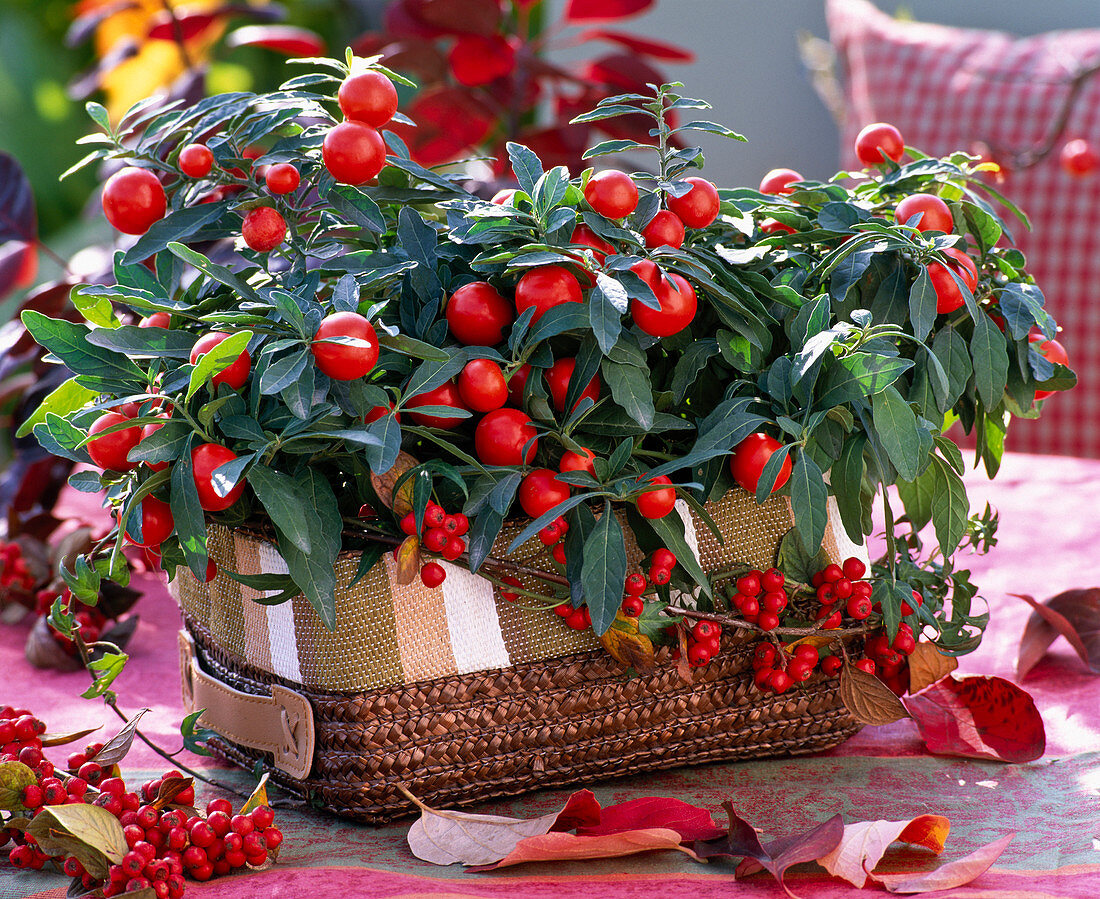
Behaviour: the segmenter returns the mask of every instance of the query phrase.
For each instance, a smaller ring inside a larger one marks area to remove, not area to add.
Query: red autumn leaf
[[[566,830],[599,822],[600,807],[591,791],[581,790],[571,795],[561,811],[531,819],[521,819],[434,809],[425,805],[410,794],[405,793],[421,810],[421,816],[410,829],[407,838],[410,849],[417,858],[436,864],[492,865],[510,856],[525,838],[547,834],[553,830]]]
[[[1091,672],[1100,674],[1100,588],[1067,590],[1041,604],[1029,595],[1011,594],[1030,604],[1034,610],[1027,623],[1019,647],[1017,663],[1017,676],[1021,681],[1038,662],[1059,634],[1065,637]]]
[[[381,42],[368,42],[365,35],[353,48],[357,55],[364,56],[383,55],[386,66],[414,78],[422,89],[443,81],[449,73],[449,69],[446,57],[431,41],[417,37],[404,37],[399,40],[387,42],[384,35]]]
[[[202,35],[213,25],[220,20],[221,16],[204,12],[187,13],[180,11],[173,15],[166,11],[157,14],[150,19],[150,26],[146,36],[150,40],[179,41],[189,41]]]
[[[947,864],[933,871],[919,874],[909,873],[872,875],[873,879],[881,883],[892,893],[920,893],[946,890],[969,884],[992,866],[1015,836],[1014,832],[978,849],[963,858]]]
[[[498,31],[501,19],[500,4],[495,0],[406,0],[405,6],[412,17],[419,22],[440,33],[492,35]]]
[[[807,832],[782,837],[765,845],[761,843],[758,831],[737,815],[730,803],[722,803],[730,822],[728,833],[719,839],[696,843],[695,850],[700,859],[724,856],[749,859],[758,863],[760,867],[750,864],[744,868],[744,873],[751,873],[762,868],[769,871],[788,895],[793,895],[784,883],[784,873],[790,866],[824,857],[834,850],[840,843],[844,833],[843,818],[838,814]]]
[[[589,29],[579,35],[580,40],[603,40],[618,44],[649,58],[692,63],[695,59],[695,54],[689,50],[675,45],[640,37],[634,34],[604,29]]]
[[[249,25],[237,29],[230,34],[226,42],[229,47],[248,46],[257,46],[272,50],[292,58],[323,56],[326,52],[326,45],[323,39],[313,31],[298,27],[285,25]]]
[[[841,877],[860,889],[864,887],[870,874],[893,842],[900,842],[923,846],[938,854],[942,852],[950,827],[949,819],[936,815],[922,815],[907,821],[871,821],[845,825],[841,841],[831,852],[816,860],[833,876]]]
[[[571,833],[555,832],[529,837],[518,842],[510,854],[495,864],[474,866],[467,869],[473,872],[490,871],[525,863],[543,861],[572,861],[603,858],[613,858],[661,849],[674,849],[695,856],[691,851],[681,846],[681,837],[676,831],[664,828],[650,828],[596,836],[579,836]]]
[[[11,241],[5,244],[0,244],[0,299],[12,291],[26,287],[32,282],[37,271],[37,250],[35,244],[22,241]]]
[[[420,20],[413,10],[415,3],[411,0],[396,0],[386,5],[383,17],[383,24],[385,31],[393,35],[404,37],[436,38],[444,33],[437,28],[432,27]]]
[[[578,829],[580,835],[603,835],[650,828],[664,828],[676,831],[684,842],[718,839],[726,832],[715,823],[710,812],[677,799],[660,797],[645,797],[603,808],[598,824]]]
[[[632,17],[650,8],[655,0],[569,0],[564,13],[563,20],[568,23],[611,21]]]
[[[1004,678],[989,676],[968,676],[958,679],[948,676],[916,694],[902,700],[916,723],[929,751],[936,754],[999,760],[1020,763],[1040,758],[1045,750],[1045,731],[1042,719],[1030,695]]]
[[[408,142],[413,157],[423,165],[434,165],[453,160],[485,139],[496,120],[479,101],[466,90],[450,86],[420,93],[404,111],[419,127],[412,128],[395,124],[393,130]]]

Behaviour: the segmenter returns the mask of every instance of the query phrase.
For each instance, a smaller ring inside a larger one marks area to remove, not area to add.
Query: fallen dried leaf
[[[990,759],[1021,763],[1040,758],[1045,750],[1045,731],[1042,719],[1030,695],[1009,681],[994,676],[969,676],[958,678],[948,676],[917,694],[904,698],[905,706],[916,723],[929,751],[937,754]]]
[[[681,835],[673,830],[665,828],[649,828],[618,833],[593,836],[580,836],[572,833],[554,832],[531,836],[518,841],[512,851],[499,862],[472,867],[468,870],[476,872],[489,871],[525,863],[539,861],[577,860],[620,857],[647,851],[663,849],[675,849],[695,858],[693,851],[681,846]]]
[[[862,723],[870,725],[885,725],[909,716],[906,708],[892,691],[876,677],[846,663],[841,673],[839,688],[839,694],[842,701],[854,718]]]
[[[119,865],[129,848],[122,826],[114,815],[105,809],[94,805],[77,803],[68,805],[46,806],[35,817],[26,832],[35,838],[44,852],[50,855],[74,855],[94,877],[106,877],[109,862]]]
[[[165,808],[182,792],[195,784],[192,777],[173,776],[162,779],[156,798],[149,804],[159,810]],[[260,804],[266,804],[266,791],[263,800]],[[267,776],[265,772],[264,779],[265,784]],[[246,814],[243,810],[240,814]]]
[[[392,510],[399,519],[413,510],[412,500],[413,484],[412,479],[406,480],[395,496],[393,487],[403,474],[418,464],[415,458],[403,450],[398,455],[393,466],[384,474],[371,473],[371,482],[376,494],[383,504]]]
[[[896,841],[923,846],[938,854],[943,850],[950,827],[949,819],[936,815],[922,815],[907,821],[871,821],[845,825],[841,841],[831,852],[816,860],[831,874],[843,878],[857,887],[862,888],[890,845]]]
[[[908,658],[909,682],[909,692],[914,693],[919,692],[957,669],[958,663],[956,658],[945,655],[931,642],[918,642]]]
[[[1017,678],[1022,680],[1038,662],[1059,634],[1065,637],[1091,672],[1100,674],[1100,588],[1068,590],[1040,604],[1030,595],[1010,594],[1027,602],[1034,610],[1028,621],[1020,642],[1017,663]]]
[[[269,773],[265,772],[261,777],[256,787],[253,791],[240,810],[239,814],[244,815],[249,813],[260,806],[265,806],[269,804],[266,788],[269,778]]]
[[[609,629],[597,638],[611,656],[622,665],[643,674],[653,670],[655,663],[655,654],[653,644],[647,636],[639,632],[637,618],[624,615],[620,610]]]
[[[105,769],[115,766],[124,759],[132,744],[137,727],[141,717],[150,709],[146,708],[139,711],[131,717],[115,737],[108,741],[96,755],[87,760],[94,761]]]
[[[486,866],[504,862],[525,838],[544,835],[559,826],[572,828],[583,825],[593,825],[599,822],[600,808],[591,791],[584,790],[574,793],[560,811],[532,819],[521,819],[434,809],[424,804],[404,788],[399,788],[421,811],[421,815],[410,829],[407,838],[410,849],[416,857],[435,864],[446,865],[457,863],[468,865]]]
[[[90,728],[75,732],[58,734],[45,733],[39,738],[43,747],[50,746],[64,745],[81,739],[100,729],[102,725],[96,727]]]
[[[405,538],[396,551],[396,580],[399,585],[407,585],[413,583],[419,575],[420,567],[419,539],[415,534]]]
[[[601,813],[598,824],[577,829],[580,835],[604,835],[642,829],[663,828],[678,832],[682,841],[711,840],[721,837],[726,831],[715,823],[710,812],[677,799],[660,797],[644,797],[604,808]]]
[[[695,851],[700,858],[723,856],[753,859],[772,874],[789,896],[795,896],[784,883],[784,872],[792,865],[818,859],[833,851],[843,838],[844,829],[842,817],[838,814],[809,831],[781,838],[764,845],[760,841],[758,831],[737,815],[730,802],[722,803],[730,822],[728,833],[720,839],[695,843]],[[753,865],[737,870],[738,876],[760,870]]]
[[[872,875],[873,879],[883,884],[892,893],[922,893],[956,888],[970,883],[991,867],[1014,837],[1016,833],[1012,833],[980,848],[963,858],[947,864],[933,871],[920,874],[886,874]]]

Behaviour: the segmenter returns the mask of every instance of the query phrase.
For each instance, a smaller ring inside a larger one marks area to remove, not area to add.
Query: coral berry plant
[[[326,623],[335,621],[335,561],[341,550],[361,550],[361,573],[394,549],[401,576],[436,588],[453,560],[497,583],[504,598],[558,611],[566,625],[606,635],[614,625],[674,646],[697,665],[717,652],[723,617],[743,630],[781,636],[841,629],[884,634],[879,660],[895,675],[910,635],[924,635],[949,654],[974,648],[986,619],[971,611],[972,586],[949,562],[989,521],[970,522],[960,451],[945,432],[953,422],[976,434],[978,458],[995,473],[1010,415],[1036,416],[1036,397],[1073,386],[1074,377],[1053,349],[1056,325],[982,188],[980,166],[967,156],[926,159],[889,131],[865,156],[874,166],[848,181],[812,182],[788,171],[765,191],[719,187],[700,175],[702,153],[683,144],[693,130],[739,137],[706,119],[673,125],[707,107],[672,84],[605,99],[579,123],[647,118],[650,138],[605,140],[585,155],[647,154],[654,174],[549,168],[520,143],[506,148],[516,187],[488,201],[464,191],[460,176],[422,168],[390,128],[393,73],[349,55],[347,63],[312,59],[319,71],[291,79],[274,93],[218,95],[183,110],[135,109],[114,128],[92,107],[105,132],[92,156],[124,162],[124,177],[108,182],[104,207],[126,237],[115,259],[114,284],[81,286],[72,293],[86,325],[24,313],[30,332],[74,373],[23,426],[55,453],[99,467],[73,476],[78,490],[105,490],[125,538],[99,548],[65,575],[74,596],[93,598],[101,579],[119,571],[125,541],[148,547],[170,575],[184,564],[201,580],[208,576],[207,519],[264,531],[276,540],[290,574],[251,576],[222,571],[277,600],[303,592]],[[789,497],[795,524],[772,570],[705,573],[690,548],[678,506],[709,522],[704,504],[732,491]],[[889,553],[868,582],[852,563],[818,580],[831,496],[847,534],[859,544],[869,532],[875,494],[884,500]],[[538,589],[523,588],[513,562],[491,550],[507,519],[522,522],[511,548],[535,539],[547,546]],[[762,662],[767,688],[782,692],[819,663],[807,648]],[[895,483],[910,527],[933,523],[938,546],[932,568],[915,559],[917,541],[896,539]],[[642,570],[629,570],[624,522],[645,557]]]

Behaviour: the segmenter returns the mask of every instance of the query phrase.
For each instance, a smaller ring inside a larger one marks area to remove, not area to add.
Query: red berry
[[[779,624],[779,620],[777,615],[771,612],[761,611],[758,618],[757,623],[760,628],[765,631],[769,631],[775,629]]]
[[[522,589],[523,585],[519,579],[509,575],[501,578],[501,581],[509,586]],[[519,598],[519,594],[511,590],[506,590],[502,588],[501,593],[502,598],[509,602],[516,602]]]
[[[551,552],[552,558],[557,562],[562,565],[566,564],[566,553],[564,543],[559,543],[554,546]]]
[[[268,167],[264,175],[266,187],[272,194],[282,195],[294,191],[300,185],[300,175],[296,167],[289,163],[277,163]]]
[[[843,575],[842,569],[837,564],[831,564],[822,570],[822,574],[824,582],[832,584],[839,580]]]
[[[359,121],[376,128],[386,124],[396,112],[398,107],[398,97],[396,89],[391,80],[380,71],[371,69],[351,75],[343,81],[339,89],[337,98],[342,112],[347,119]]]
[[[794,654],[795,658],[807,662],[812,667],[818,663],[819,657],[819,652],[817,648],[810,644],[803,643],[798,645],[795,649]]]
[[[644,610],[644,601],[638,596],[628,596],[621,602],[621,610],[624,615],[631,617],[637,617],[641,615]]]
[[[98,763],[90,761],[81,766],[78,772],[78,776],[92,786],[98,785],[103,778],[104,773],[102,768]]]
[[[433,588],[440,586],[444,581],[446,577],[446,572],[441,565],[435,562],[429,562],[422,567],[421,572],[421,578],[426,587]]]
[[[281,844],[283,840],[283,833],[277,828],[273,827],[269,827],[264,830],[264,837],[269,850],[276,850]]]
[[[217,838],[215,833],[210,824],[202,820],[198,820],[189,827],[189,834],[192,844],[197,847],[204,848],[212,846]]]
[[[830,605],[838,599],[833,583],[824,583],[817,588],[816,594],[819,601],[824,605]]]
[[[854,557],[850,557],[844,560],[842,571],[845,577],[852,581],[860,580],[866,572],[866,566],[862,561]]]
[[[208,803],[206,808],[208,815],[214,812],[222,812],[228,815],[232,813],[233,809],[230,801],[226,799],[213,799]]]
[[[848,599],[846,607],[847,614],[851,617],[857,620],[863,620],[870,616],[872,609],[872,603],[869,597],[858,595],[854,595]]]
[[[632,179],[624,172],[611,169],[594,174],[587,183],[584,190],[585,199],[597,213],[607,218],[614,219],[622,218],[632,213],[638,204],[638,190]]]
[[[625,592],[633,596],[639,596],[644,592],[647,586],[647,580],[643,574],[636,572],[627,577],[625,583]]]
[[[246,245],[253,250],[259,252],[269,252],[282,243],[286,237],[287,227],[283,216],[276,210],[267,206],[260,206],[249,211],[243,220],[241,233]]]
[[[916,646],[916,642],[913,636],[899,631],[892,644],[894,650],[903,655],[908,655],[912,653]]]
[[[399,526],[403,533],[410,536],[418,534],[414,512],[408,512],[401,520]]]
[[[754,597],[744,597],[738,607],[746,619],[753,621],[760,611],[760,605],[758,600]]]
[[[752,597],[758,596],[761,591],[761,585],[759,576],[754,573],[749,573],[737,579],[736,584],[739,593],[745,596]]]
[[[422,541],[426,551],[437,553],[442,552],[445,546],[451,538],[447,531],[442,527],[434,527],[426,529]]]
[[[677,560],[675,555],[666,548],[660,548],[653,552],[652,560],[653,565],[664,568],[673,568],[676,564]]]
[[[870,659],[863,658],[865,659],[860,659],[855,662],[855,667],[868,674],[874,675],[876,670],[875,662]]]
[[[812,676],[813,666],[802,660],[796,660],[787,667],[787,673],[793,682],[803,682],[807,680]]]
[[[721,627],[713,622],[704,620],[696,623],[692,629],[692,635],[696,641],[705,641],[721,634]]]
[[[777,693],[782,693],[789,689],[792,684],[791,678],[785,671],[776,669],[772,671],[767,680],[767,684],[770,689]]]
[[[839,657],[835,655],[828,655],[821,662],[821,669],[826,675],[831,677],[837,675],[843,666],[843,660]]]
[[[561,534],[559,528],[553,522],[538,532],[538,536],[543,545],[551,546],[557,543],[561,538]]]
[[[766,642],[761,642],[755,647],[754,654],[754,666],[758,668],[769,667],[773,667],[776,657],[776,648],[772,643]]]
[[[785,591],[780,590],[764,593],[760,601],[760,607],[763,611],[768,613],[777,614],[787,607],[788,598]]]
[[[213,831],[216,837],[223,838],[231,829],[231,820],[230,815],[224,812],[219,811],[208,814],[206,821]]]
[[[671,571],[667,568],[661,568],[654,566],[649,570],[649,578],[652,583],[661,586],[668,584],[671,579]]]
[[[445,560],[452,561],[457,560],[465,551],[466,547],[464,542],[461,538],[455,537],[451,537],[444,547],[441,554]]]
[[[700,667],[705,665],[710,661],[711,655],[708,647],[704,644],[697,642],[693,642],[689,647],[687,655],[689,663],[692,667]]]
[[[918,591],[912,590],[913,605],[917,607],[922,607],[924,599],[923,595]],[[908,616],[914,614],[914,608],[907,602],[903,601],[901,605],[901,612],[903,616]]]
[[[102,208],[109,222],[118,230],[124,233],[136,235],[144,234],[153,224],[164,216],[167,206],[166,196],[162,185],[154,173],[145,169],[129,166],[113,174],[104,185],[102,196]]]
[[[760,583],[763,590],[771,592],[781,590],[785,583],[784,575],[778,569],[770,568],[765,571],[760,579]]]
[[[374,178],[381,170],[385,163],[386,148],[383,139],[375,129],[358,121],[345,121],[330,129],[323,140],[322,155],[325,167],[336,181],[352,185],[361,184]]]

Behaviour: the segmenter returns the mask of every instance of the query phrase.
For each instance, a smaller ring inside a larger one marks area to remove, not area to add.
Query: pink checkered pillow
[[[870,122],[887,121],[900,128],[907,144],[938,156],[960,149],[973,152],[979,143],[1021,151],[1048,140],[1068,89],[1069,72],[1100,62],[1100,30],[1059,31],[1021,39],[1004,33],[894,20],[867,0],[827,0],[828,26],[846,78],[849,114],[842,136],[842,166],[856,165],[852,147],[857,130]],[[1057,150],[1035,166],[1008,173],[998,188],[1029,214],[1034,230],[1029,234],[1018,224],[1011,229],[1064,332],[1060,336],[1080,381],[1074,390],[1050,398],[1039,421],[1014,421],[1007,444],[1014,451],[1100,456],[1100,173],[1085,178],[1070,176],[1060,168]],[[1090,79],[1072,107],[1064,139],[1083,138],[1100,148],[1100,75]]]

